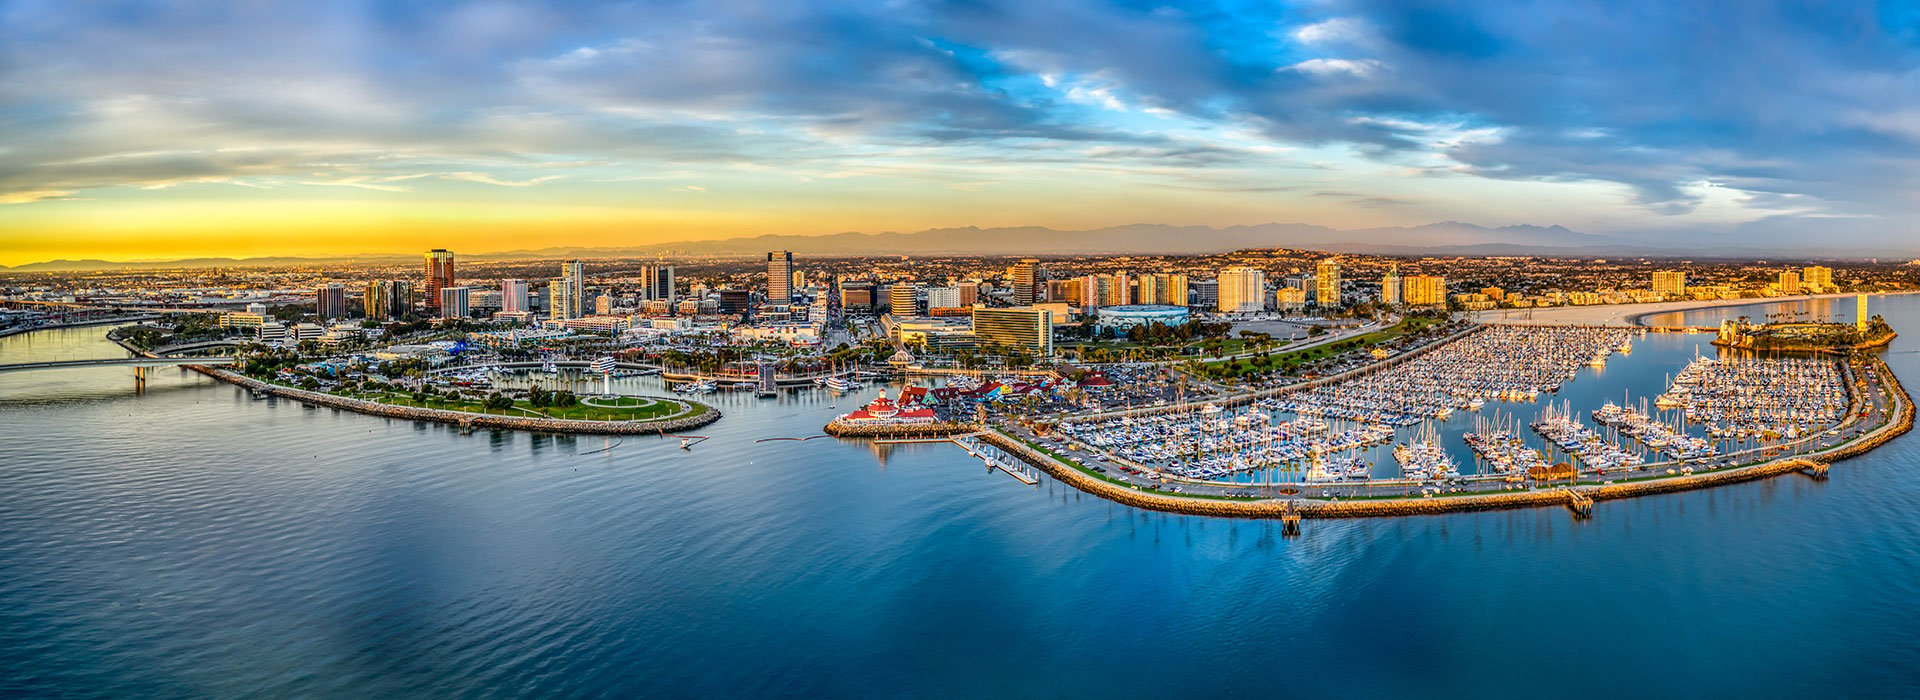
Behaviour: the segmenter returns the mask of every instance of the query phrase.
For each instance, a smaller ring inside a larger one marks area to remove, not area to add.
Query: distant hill
[[[1406,255],[1547,255],[1662,254],[1661,250],[1613,238],[1573,231],[1561,226],[1520,225],[1494,228],[1449,221],[1410,227],[1387,227],[1345,230],[1300,223],[1272,223],[1222,228],[1157,224],[1135,224],[1086,230],[1057,230],[1043,227],[951,228],[869,234],[854,232],[819,235],[772,234],[753,237],[676,242],[627,247],[555,247],[485,253],[459,253],[463,258],[475,260],[635,257],[667,255],[747,256],[780,249],[811,256],[936,255],[1208,254],[1251,248],[1292,248],[1348,253]],[[409,253],[321,257],[202,258],[162,261],[55,260],[10,267],[9,272],[94,271],[138,269],[244,267],[396,262],[414,259]]]

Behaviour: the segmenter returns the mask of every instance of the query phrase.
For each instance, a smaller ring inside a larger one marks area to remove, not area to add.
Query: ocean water
[[[1597,504],[1591,522],[1549,509],[1381,520],[1309,521],[1301,537],[1282,538],[1278,523],[1168,515],[1118,506],[1048,481],[1027,487],[946,445],[883,447],[831,439],[755,442],[766,437],[804,437],[868,396],[712,397],[728,416],[698,432],[712,438],[684,452],[675,440],[474,433],[261,399],[190,373],[158,369],[139,393],[127,368],[0,374],[0,696],[75,697],[1327,697],[1920,697],[1920,438],[1909,436],[1835,468],[1827,483],[1794,476],[1706,491]],[[117,355],[97,327],[0,338],[0,362]],[[1920,299],[1878,299],[1874,310],[1909,332],[1885,356],[1911,384],[1920,374]],[[1671,347],[1646,342],[1602,373],[1641,386],[1694,351],[1675,335]],[[1582,377],[1561,393],[1576,404],[1617,393],[1602,377]]]

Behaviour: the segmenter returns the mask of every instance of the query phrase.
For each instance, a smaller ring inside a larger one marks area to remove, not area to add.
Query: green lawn
[[[1349,352],[1360,351],[1397,339],[1405,335],[1423,330],[1438,323],[1438,319],[1422,317],[1406,318],[1391,327],[1367,333],[1330,344],[1272,353],[1268,364],[1262,366],[1253,364],[1250,358],[1233,361],[1242,364],[1236,371],[1235,376],[1244,376],[1278,368],[1285,364],[1286,360],[1296,358],[1302,362],[1333,357]],[[1230,361],[1220,360],[1203,363],[1203,368],[1209,370]],[[1333,345],[1349,345],[1336,350]],[[1312,343],[1314,339],[1303,342]]]

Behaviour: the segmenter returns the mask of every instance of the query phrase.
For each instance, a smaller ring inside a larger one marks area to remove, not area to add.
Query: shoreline
[[[1467,316],[1470,320],[1480,323],[1516,325],[1556,325],[1652,327],[1643,322],[1646,316],[1724,307],[1839,299],[1856,296],[1860,293],[1832,293],[1828,294],[1709,300],[1683,300],[1637,304],[1624,304],[1550,307],[1533,309],[1503,309],[1473,312]],[[1920,294],[1920,289],[1888,292],[1867,292],[1870,297]]]
[[[548,418],[514,417],[438,409],[392,405],[275,385],[232,372],[204,365],[181,365],[211,378],[255,392],[284,398],[306,404],[345,410],[369,416],[456,425],[466,429],[484,428],[552,433],[602,435],[647,435],[699,428],[717,421],[723,414],[719,409],[708,404],[677,398],[672,400],[704,411],[691,416],[639,422],[623,421],[596,421]]]

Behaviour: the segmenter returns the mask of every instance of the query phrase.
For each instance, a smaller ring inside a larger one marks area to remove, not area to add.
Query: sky
[[[1171,3],[1034,0],[732,2],[177,2],[0,0],[0,266],[60,258],[141,259],[614,246],[766,234],[1038,225],[1067,230],[1143,222],[1219,226],[1287,221],[1356,229],[1457,220],[1491,226],[1534,224],[1718,252],[1806,244],[1826,251],[1919,252],[1920,3],[1336,0]]]

